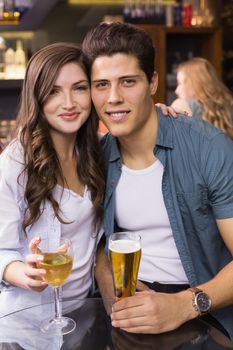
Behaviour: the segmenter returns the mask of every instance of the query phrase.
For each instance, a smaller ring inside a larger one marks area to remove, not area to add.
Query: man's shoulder
[[[223,131],[214,127],[209,123],[205,121],[187,117],[179,116],[177,119],[172,121],[173,129],[172,135],[173,149],[173,154],[177,162],[184,158],[192,164],[197,163],[201,164],[209,159],[209,164],[216,164],[224,160],[224,159],[232,163],[233,159],[233,141],[223,133]]]
[[[207,140],[211,140],[217,136],[220,135],[224,135],[223,131],[217,128],[216,128],[208,122],[201,119],[196,119],[191,117],[187,117],[182,115],[179,115],[175,120],[174,118],[172,124],[174,128],[174,130],[179,134],[177,135],[186,133],[188,137],[193,137],[197,139],[199,138],[203,138]]]

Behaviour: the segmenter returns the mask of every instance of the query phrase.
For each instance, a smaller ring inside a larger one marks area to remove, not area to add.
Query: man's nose
[[[110,89],[108,98],[108,102],[112,104],[122,103],[121,102],[123,101],[123,97],[119,87],[115,86],[112,86]]]

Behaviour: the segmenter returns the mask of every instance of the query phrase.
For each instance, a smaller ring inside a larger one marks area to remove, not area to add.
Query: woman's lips
[[[63,113],[59,115],[59,117],[65,120],[70,121],[75,120],[79,115],[79,113]]]

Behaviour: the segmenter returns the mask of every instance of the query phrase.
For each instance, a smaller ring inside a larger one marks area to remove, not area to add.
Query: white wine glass
[[[37,267],[46,271],[45,275],[42,276],[43,280],[53,287],[54,291],[55,305],[55,314],[53,318],[42,321],[40,328],[44,333],[53,333],[63,335],[67,334],[71,332],[75,329],[76,325],[75,321],[70,318],[62,316],[61,311],[61,307],[59,299],[59,288],[66,280],[70,274],[72,269],[73,259],[73,255],[72,244],[70,240],[65,239],[60,241],[58,245],[55,249],[50,249],[49,244],[49,240],[45,239],[46,240],[42,240],[37,250],[37,253],[43,256],[43,261],[37,262]]]

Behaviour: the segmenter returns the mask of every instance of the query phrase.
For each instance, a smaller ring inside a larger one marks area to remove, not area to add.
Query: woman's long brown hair
[[[57,43],[45,47],[38,51],[30,60],[28,64],[23,85],[17,118],[17,132],[24,150],[24,158],[25,166],[23,171],[27,173],[27,181],[25,191],[25,198],[27,205],[25,216],[22,225],[24,232],[29,225],[33,225],[39,218],[43,212],[45,201],[49,201],[53,207],[54,213],[60,222],[64,223],[61,217],[59,205],[53,195],[53,190],[57,183],[59,177],[65,184],[65,181],[59,161],[51,138],[47,121],[43,115],[42,108],[52,89],[61,68],[64,64],[72,62],[78,63],[82,69],[86,72],[86,68],[83,60],[81,49],[75,44],[69,43]],[[77,136],[77,145],[79,152],[79,160],[77,169],[77,173],[82,183],[87,186],[90,191],[93,204],[95,211],[96,224],[100,224],[102,219],[103,211],[102,206],[104,194],[104,174],[101,150],[97,134],[98,124],[98,118],[93,110],[91,115],[79,130]]]

